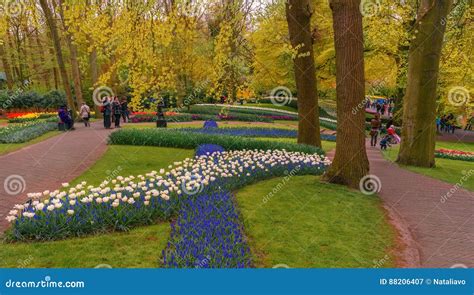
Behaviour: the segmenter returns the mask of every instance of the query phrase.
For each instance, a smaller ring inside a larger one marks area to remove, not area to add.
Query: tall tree
[[[13,83],[11,73],[10,65],[8,59],[8,57],[5,50],[5,44],[0,42],[0,55],[2,60],[3,68],[4,69],[6,78],[7,86],[8,89],[11,90],[13,89]]]
[[[432,167],[435,163],[434,156],[435,138],[436,94],[440,59],[448,12],[452,4],[452,0],[422,0],[417,15],[417,21],[413,38],[410,45],[408,65],[408,81],[403,109],[402,141],[397,162],[407,165],[412,165],[424,167]]]
[[[365,147],[365,112],[363,106],[365,93],[362,18],[360,10],[360,0],[330,0],[330,6],[332,10],[336,59],[336,80],[337,114],[338,120],[335,158],[331,167],[325,176],[326,180],[333,183],[344,184],[355,188],[359,186],[359,181],[370,169]],[[353,112],[354,108],[359,111]]]
[[[79,105],[84,101],[83,99],[81,79],[79,64],[78,59],[77,47],[73,42],[71,33],[69,32],[68,27],[65,20],[63,8],[64,4],[62,0],[59,0],[59,13],[61,18],[62,24],[65,34],[66,43],[69,49],[70,55],[70,60],[72,69],[72,73],[74,85],[74,93],[76,97],[77,101]]]
[[[69,107],[73,110],[74,115],[77,111],[77,107],[74,101],[71,89],[69,84],[69,80],[64,61],[63,57],[61,44],[55,20],[52,12],[46,0],[39,0],[40,4],[45,16],[46,22],[49,28],[55,51],[56,57],[60,72],[62,81]]]
[[[317,94],[317,89],[315,71],[315,67],[311,26],[311,17],[312,13],[309,0],[288,0],[286,3],[286,15],[291,45],[297,52],[294,58],[294,67],[295,79],[298,96],[297,100],[299,121],[298,126],[298,143],[302,143],[321,147],[319,119],[318,120],[319,112]]]

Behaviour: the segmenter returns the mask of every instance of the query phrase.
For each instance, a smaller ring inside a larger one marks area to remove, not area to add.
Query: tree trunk
[[[310,0],[288,0],[286,3],[286,15],[289,31],[290,41],[293,48],[299,47],[297,56],[294,59],[294,68],[298,97],[297,103],[299,120],[298,125],[298,143],[306,144],[321,147],[317,90],[311,28],[310,23],[311,17]]]
[[[453,0],[422,0],[417,15],[417,22],[415,26],[415,35],[410,44],[408,67],[408,81],[403,108],[402,140],[397,162],[401,164],[425,167],[432,167],[435,163],[434,156],[435,142],[436,93],[440,56],[446,24],[446,18]]]
[[[66,42],[70,52],[70,60],[72,69],[72,73],[74,85],[75,94],[78,105],[81,105],[84,100],[83,99],[81,80],[79,65],[77,55],[77,48],[73,42],[72,37],[68,30],[68,28],[65,22],[63,8],[63,1],[59,0],[59,11],[66,37]]]
[[[13,83],[11,74],[11,70],[4,44],[0,44],[0,55],[2,59],[3,68],[5,72],[6,79],[8,91],[13,89]]]
[[[36,43],[38,52],[39,50],[40,58],[40,62],[43,68],[42,69],[42,76],[43,84],[48,91],[51,90],[50,75],[50,69],[45,68],[45,58],[44,53],[43,46],[41,42],[39,34],[37,29],[35,33],[35,39]]]
[[[40,4],[45,15],[46,21],[50,31],[56,55],[56,57],[59,68],[64,89],[66,93],[66,97],[70,108],[73,112],[73,114],[76,114],[77,108],[73,98],[71,89],[69,84],[69,80],[64,61],[62,53],[61,45],[60,40],[57,29],[56,24],[49,6],[48,5],[47,0],[39,0]]]
[[[360,0],[331,0],[330,5],[332,10],[335,45],[336,63],[336,84],[337,106],[337,128],[336,151],[333,163],[324,177],[329,182],[347,185],[354,188],[358,188],[360,179],[369,172],[369,164],[365,147],[365,113],[363,104],[365,93],[362,18],[359,8]]]

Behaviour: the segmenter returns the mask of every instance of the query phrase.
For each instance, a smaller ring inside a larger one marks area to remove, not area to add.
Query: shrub
[[[172,147],[194,149],[201,144],[216,144],[221,146],[226,150],[251,150],[255,149],[262,150],[283,150],[295,152],[302,152],[310,154],[323,154],[323,151],[319,148],[307,145],[270,141],[264,141],[243,137],[224,135],[206,134],[176,130],[160,129],[121,129],[110,134],[109,139],[109,144],[134,145],[159,146],[164,147]]]
[[[53,90],[47,93],[43,94],[38,93],[33,91],[27,91],[23,92],[19,91],[12,91],[4,90],[0,92],[0,108],[7,109],[29,109],[33,108],[40,109],[55,109],[66,103],[65,93],[55,90]]]

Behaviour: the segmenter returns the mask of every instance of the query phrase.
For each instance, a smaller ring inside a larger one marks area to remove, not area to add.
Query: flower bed
[[[239,216],[233,202],[233,195],[228,192],[216,192],[191,198],[183,205],[179,213],[179,218],[171,224],[172,229],[170,239],[165,250],[163,250],[163,260],[165,267],[176,268],[240,268],[249,267],[251,263],[250,256],[250,249],[244,238],[242,226],[239,221]]]
[[[45,119],[58,116],[56,112],[39,112],[35,113],[9,113],[7,114],[8,122],[11,123],[22,123],[31,121],[35,121],[39,119]]]
[[[322,150],[313,146],[272,141],[263,141],[246,137],[225,135],[209,134],[202,133],[181,131],[174,129],[121,129],[110,134],[109,139],[109,144],[134,145],[140,145],[183,148],[194,149],[201,144],[216,144],[221,146],[227,150],[243,150],[247,149],[270,150],[284,150],[296,152],[302,152],[310,154],[318,153],[323,154]]]
[[[195,133],[207,134],[226,135],[248,137],[259,137],[282,138],[297,138],[297,131],[295,130],[284,129],[270,128],[182,128],[177,130],[179,131]],[[335,141],[337,137],[333,135],[321,134],[321,139],[328,141]]]
[[[435,157],[439,158],[443,158],[456,160],[469,161],[474,161],[474,152],[468,152],[457,150],[444,149],[440,149],[435,151]]]
[[[57,124],[52,122],[32,121],[29,122],[11,125],[0,129],[0,143],[19,143],[26,142],[42,135],[50,131],[57,129]]]
[[[290,171],[300,174],[321,174],[331,162],[323,156],[277,150],[246,150],[215,153],[210,155],[186,159],[171,166],[169,171],[153,171],[145,175],[125,177],[119,176],[115,179],[105,181],[98,187],[87,186],[85,182],[63,191],[59,191],[27,194],[32,199],[24,204],[17,204],[6,219],[14,225],[7,233],[8,240],[51,240],[113,230],[127,230],[135,226],[154,223],[158,220],[168,220],[186,205],[190,206],[190,198],[207,195],[222,191],[229,192],[255,181],[278,176],[284,176]]]

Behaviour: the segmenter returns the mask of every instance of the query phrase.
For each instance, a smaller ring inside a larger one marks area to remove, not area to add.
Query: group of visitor
[[[392,118],[387,121],[385,128],[386,134],[381,140],[379,144],[382,150],[386,150],[387,146],[391,146],[391,144],[395,144],[400,142],[400,138],[395,129]],[[370,129],[371,142],[371,146],[373,147],[377,146],[378,136],[381,131],[382,127],[382,122],[380,118],[380,114],[377,113],[371,121],[370,123],[371,131]]]
[[[113,122],[116,128],[120,128],[120,122],[122,117],[124,123],[129,122],[129,117],[128,102],[124,97],[120,102],[117,96],[113,97],[105,97],[102,102],[101,111],[103,115],[103,124],[106,129],[110,129]]]
[[[366,104],[366,109],[370,109],[375,110],[377,114],[389,116],[392,116],[394,112],[395,108],[394,100],[390,98],[382,101],[378,100],[373,101],[369,99],[367,99]]]
[[[454,133],[456,128],[456,121],[454,116],[451,112],[450,114],[441,116],[436,118],[436,122],[437,132]]]

